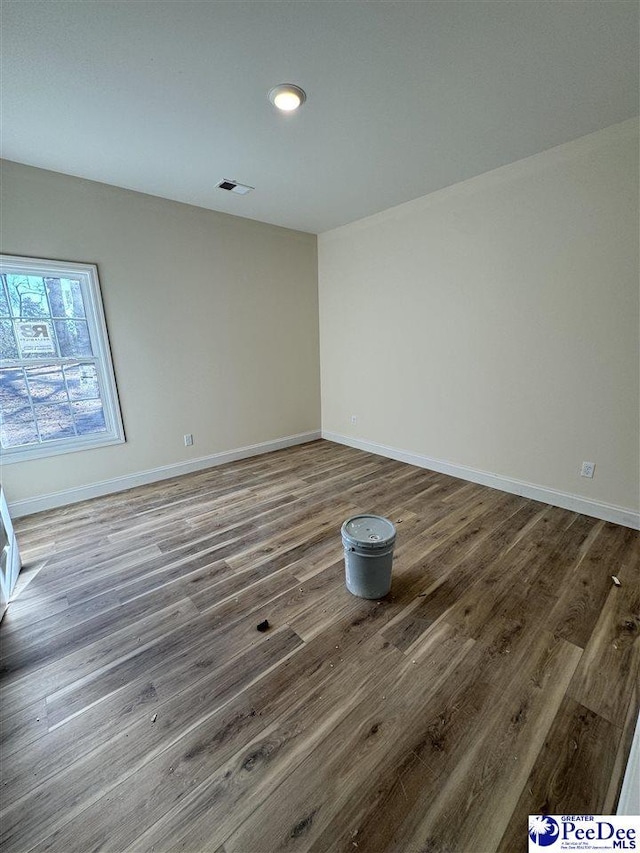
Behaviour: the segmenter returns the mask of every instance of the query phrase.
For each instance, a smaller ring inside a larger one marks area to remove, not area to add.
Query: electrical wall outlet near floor
[[[185,434],[184,437],[184,444],[186,447],[194,445],[193,444],[193,435],[191,434]]]
[[[582,463],[581,471],[580,472],[581,476],[589,478],[593,478],[595,469],[595,463],[586,461]]]

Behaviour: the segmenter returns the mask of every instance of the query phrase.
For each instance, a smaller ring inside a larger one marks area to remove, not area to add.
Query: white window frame
[[[97,267],[91,264],[58,261],[0,254],[0,273],[65,278],[79,280],[93,355],[87,358],[95,362],[106,431],[80,436],[76,435],[26,446],[22,445],[1,450],[3,464],[20,462],[98,447],[124,443],[125,437],[103,306]],[[0,364],[4,368],[37,366],[39,359],[1,359]],[[83,357],[61,358],[55,355],[50,361],[62,364],[82,361]]]

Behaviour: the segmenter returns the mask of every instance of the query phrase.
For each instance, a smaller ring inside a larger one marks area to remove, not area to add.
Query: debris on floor
[[[266,632],[269,628],[270,626],[268,620],[265,619],[256,626],[257,630],[260,632]]]
[[[156,722],[157,718],[157,714],[154,714],[151,719],[151,722],[154,723]]]
[[[612,579],[614,584],[617,586],[621,586],[621,583],[619,579],[615,576],[611,576]]]

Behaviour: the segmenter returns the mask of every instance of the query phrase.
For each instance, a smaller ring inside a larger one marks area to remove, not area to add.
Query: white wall
[[[79,491],[63,495],[63,502],[82,495],[82,486],[194,460],[238,448],[320,429],[316,237],[88,181],[4,161],[2,165],[2,252],[10,254],[96,263],[98,267],[127,440],[126,444],[2,466],[2,478],[10,503],[30,507],[27,499],[71,489]],[[194,447],[184,448],[183,433],[194,433]]]
[[[630,121],[327,233],[319,237],[322,422],[324,435],[365,447],[383,444],[385,452],[407,451],[428,466],[448,463],[463,476],[482,480],[482,471],[497,476],[496,484],[517,492],[523,483],[542,487],[541,496],[562,504],[564,494],[582,497],[581,509],[605,517],[610,506],[639,512],[639,281],[638,258],[638,123]],[[597,463],[594,480],[581,478],[578,472],[583,459]]]

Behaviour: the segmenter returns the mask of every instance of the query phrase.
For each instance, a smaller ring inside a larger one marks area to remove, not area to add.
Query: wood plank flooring
[[[340,851],[344,853],[518,853],[527,849],[527,815],[537,813],[612,813],[615,809],[638,709],[640,650],[640,534],[628,529],[324,441],[320,441],[19,520],[15,527],[26,564],[35,573],[0,624],[2,784],[0,834],[3,851],[255,853]],[[357,599],[345,589],[340,527],[349,514],[372,512],[392,518],[398,530],[391,595],[379,602]],[[265,635],[255,629],[265,617],[272,627]]]

